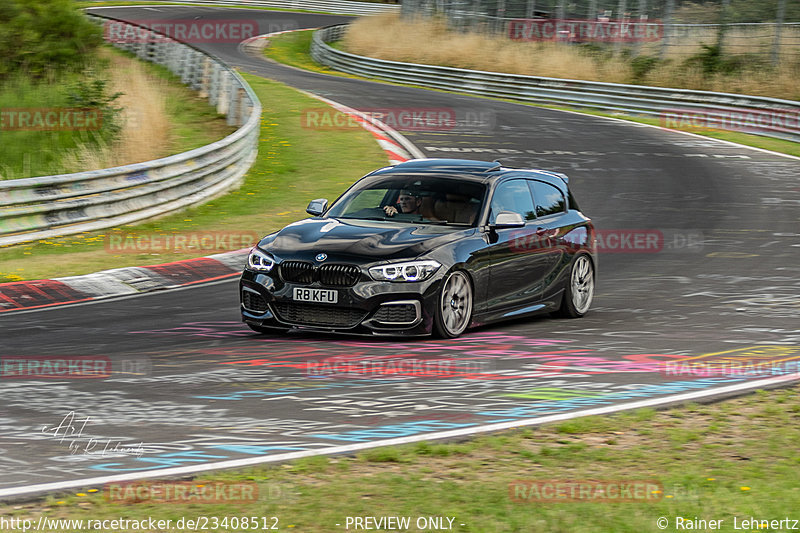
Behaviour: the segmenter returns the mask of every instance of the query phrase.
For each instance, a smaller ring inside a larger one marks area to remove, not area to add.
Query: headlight
[[[252,248],[248,257],[247,264],[250,269],[263,272],[268,272],[275,266],[275,260],[263,252],[262,252],[256,248]]]
[[[396,263],[369,268],[369,274],[374,280],[379,281],[413,282],[426,280],[442,266],[439,262],[430,261],[416,261],[401,263]]]

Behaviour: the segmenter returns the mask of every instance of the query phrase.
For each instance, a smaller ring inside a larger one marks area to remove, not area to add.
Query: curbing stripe
[[[35,280],[0,284],[0,313],[35,309],[148,292],[163,289],[180,287],[215,281],[239,275],[243,267],[249,248],[226,253],[172,262],[160,265],[152,265],[141,267],[127,267],[108,270],[85,275],[43,280]]]
[[[13,282],[0,285],[0,308],[0,312],[36,307],[42,307],[57,304],[63,302],[72,302],[87,299],[88,295],[58,280],[33,280],[31,281]]]
[[[300,91],[306,95],[324,102],[341,112],[355,119],[361,126],[372,134],[386,153],[391,163],[396,164],[416,158],[425,158],[425,155],[401,134],[381,121],[364,113],[329,99],[306,91]]]

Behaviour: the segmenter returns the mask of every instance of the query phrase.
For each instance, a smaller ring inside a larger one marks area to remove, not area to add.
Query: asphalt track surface
[[[451,110],[460,118],[457,128],[402,132],[428,156],[500,159],[508,165],[538,167],[567,172],[582,209],[609,235],[660,235],[658,247],[601,253],[596,297],[590,314],[579,320],[537,318],[477,329],[456,340],[397,340],[299,335],[280,337],[254,335],[240,324],[235,280],[102,302],[0,315],[3,356],[87,356],[112,362],[111,378],[76,380],[0,379],[0,497],[136,477],[159,476],[437,437],[460,435],[642,405],[662,405],[688,398],[700,400],[789,382],[800,350],[800,160],[666,130],[559,111],[304,72],[243,55],[235,44],[200,44],[230,64],[357,108],[431,108]],[[263,33],[337,23],[346,17],[215,8],[149,7],[92,10],[123,19],[256,19]],[[736,363],[770,362],[773,366],[743,375],[732,369]],[[705,371],[687,371],[689,361]]]

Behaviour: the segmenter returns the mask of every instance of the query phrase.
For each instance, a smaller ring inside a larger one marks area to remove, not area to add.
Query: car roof
[[[369,177],[385,176],[393,174],[429,174],[444,178],[466,179],[470,181],[479,181],[487,184],[511,178],[533,178],[542,180],[565,190],[567,187],[568,179],[566,175],[550,171],[535,169],[522,169],[505,167],[498,161],[489,162],[476,160],[432,158],[428,159],[413,159],[393,166],[380,169],[368,174]]]

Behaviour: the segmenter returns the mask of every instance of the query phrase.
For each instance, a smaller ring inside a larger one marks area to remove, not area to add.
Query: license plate
[[[338,300],[338,292],[335,290],[300,288],[294,288],[293,293],[293,298],[295,301],[299,301],[319,303],[328,303],[335,304]]]

